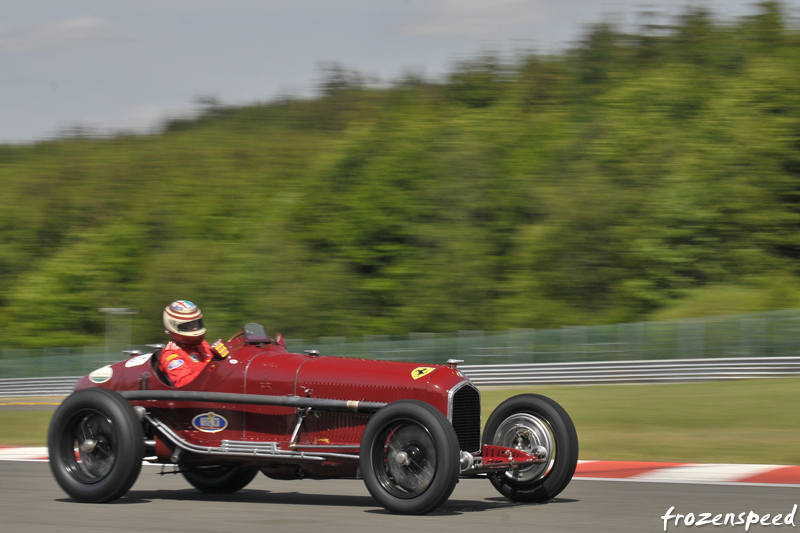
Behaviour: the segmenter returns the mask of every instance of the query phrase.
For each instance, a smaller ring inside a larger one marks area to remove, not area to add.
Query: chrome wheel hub
[[[522,483],[528,482],[542,477],[548,473],[555,457],[555,449],[553,433],[548,423],[544,420],[528,413],[519,413],[511,416],[502,422],[495,433],[493,443],[498,446],[502,446],[519,450],[532,454],[543,461],[543,463],[505,472],[505,475],[515,481]]]

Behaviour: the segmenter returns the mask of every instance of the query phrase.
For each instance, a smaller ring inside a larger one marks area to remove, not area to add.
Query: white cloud
[[[522,4],[531,3],[527,0],[440,0],[435,2],[432,9],[440,12],[444,14],[454,15],[463,14],[485,14],[505,10],[510,7],[515,7]]]
[[[162,127],[170,120],[182,118],[189,118],[196,114],[196,106],[188,105],[181,106],[157,105],[146,105],[136,106],[123,111],[119,119],[115,123],[115,128],[125,131],[131,131],[137,133],[152,133],[158,130]]]
[[[71,47],[102,44],[116,40],[111,22],[106,18],[94,16],[84,16],[65,19],[33,26],[17,27],[0,30],[0,52],[34,52],[58,50]]]
[[[547,16],[549,11],[547,3],[536,0],[437,0],[412,19],[401,25],[401,31],[411,35],[435,37],[448,36],[468,36],[480,38],[501,33],[506,28],[524,23],[533,23]]]
[[[666,16],[674,16],[692,5],[700,5],[724,16],[735,17],[753,11],[756,0],[704,0],[700,2],[692,0],[453,0],[430,0],[423,3],[418,12],[399,24],[401,33],[415,37],[493,39],[518,38],[525,35],[538,37],[548,41],[561,41],[580,32],[585,25],[608,19],[622,24],[635,22],[642,12],[651,11]],[[788,2],[796,8],[797,0],[792,0]]]

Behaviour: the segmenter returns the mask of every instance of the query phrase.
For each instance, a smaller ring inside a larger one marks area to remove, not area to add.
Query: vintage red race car
[[[517,502],[543,502],[559,494],[569,484],[577,465],[578,443],[575,427],[565,410],[553,400],[533,393],[507,399],[492,412],[481,438],[481,407],[479,390],[457,368],[458,361],[429,365],[322,356],[314,350],[303,354],[289,353],[280,333],[272,340],[262,326],[251,322],[224,345],[227,356],[215,359],[201,376],[183,388],[173,387],[157,366],[158,351],[146,354],[132,353],[127,360],[98,369],[82,379],[55,412],[48,433],[50,465],[54,477],[67,494],[81,502],[107,502],[125,496],[138,477],[143,461],[170,465],[199,490],[209,493],[232,493],[245,487],[260,471],[273,479],[322,478],[362,478],[372,497],[391,512],[424,515],[447,501],[460,477],[485,476],[506,497]]]

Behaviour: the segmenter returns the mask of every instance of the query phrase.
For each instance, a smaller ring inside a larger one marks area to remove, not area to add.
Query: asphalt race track
[[[144,466],[140,478],[126,497],[109,504],[79,504],[67,497],[53,480],[47,462],[0,461],[0,531],[11,532],[205,532],[234,531],[239,532],[278,531],[331,532],[391,531],[420,532],[475,531],[497,533],[508,531],[565,532],[603,531],[628,532],[664,531],[664,522],[661,518],[670,507],[675,506],[673,513],[693,514],[700,520],[700,513],[755,513],[761,516],[791,513],[793,506],[800,502],[800,490],[796,487],[733,484],[727,485],[582,480],[576,478],[563,494],[547,504],[535,505],[514,504],[501,497],[486,479],[461,480],[450,500],[440,510],[425,516],[394,516],[375,504],[360,480],[329,480],[275,481],[260,475],[248,488],[234,495],[212,496],[195,491],[178,475],[159,476],[160,467]],[[748,531],[796,531],[791,525],[771,526],[752,525]],[[745,525],[715,527],[710,524],[700,531],[745,531]],[[666,531],[691,531],[682,521],[677,528],[672,519]]]

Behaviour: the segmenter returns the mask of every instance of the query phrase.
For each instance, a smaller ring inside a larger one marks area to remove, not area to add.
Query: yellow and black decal
[[[411,371],[412,379],[416,380],[429,374],[436,369],[433,367],[418,367]]]

